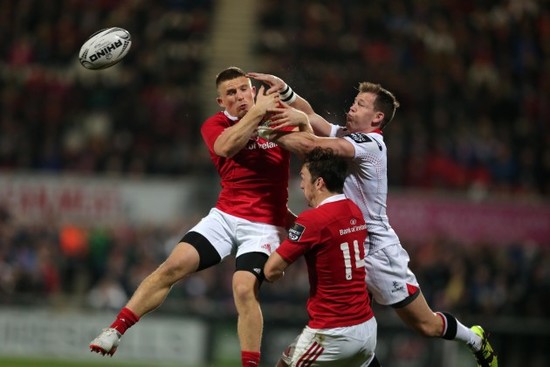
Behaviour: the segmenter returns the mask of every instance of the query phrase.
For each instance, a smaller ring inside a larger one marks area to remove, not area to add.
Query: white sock
[[[464,342],[472,349],[478,352],[481,348],[482,343],[482,339],[469,328],[460,323],[457,319],[457,331],[455,339],[460,340]]]

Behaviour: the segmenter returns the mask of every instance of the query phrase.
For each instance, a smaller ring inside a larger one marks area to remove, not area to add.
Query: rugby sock
[[[259,366],[260,358],[260,352],[245,351],[241,351],[241,353],[242,367],[257,367]]]
[[[126,330],[139,321],[139,317],[132,311],[124,306],[121,310],[117,316],[116,320],[109,327],[116,329],[122,336],[126,331]]]
[[[482,341],[481,338],[470,329],[465,326],[452,315],[446,312],[436,312],[436,314],[442,318],[443,322],[443,328],[441,336],[443,339],[452,340],[459,340],[465,342],[469,346],[476,351],[480,350]]]
[[[450,314],[446,312],[436,312],[437,315],[442,319],[443,323],[443,327],[441,335],[442,338],[447,340],[451,340],[455,339],[457,332],[457,321],[455,317]]]

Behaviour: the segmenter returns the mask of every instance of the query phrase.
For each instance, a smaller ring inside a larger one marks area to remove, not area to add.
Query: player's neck
[[[343,198],[343,194],[336,193],[332,192],[322,192],[324,193],[319,193],[319,194],[315,199],[315,206],[313,207],[317,207],[328,202],[334,201],[339,199],[341,195]]]

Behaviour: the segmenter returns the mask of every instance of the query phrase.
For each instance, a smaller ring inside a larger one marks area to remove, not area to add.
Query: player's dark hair
[[[335,154],[333,149],[317,147],[305,155],[304,162],[308,169],[311,175],[311,182],[313,183],[317,178],[322,177],[328,190],[333,193],[343,193],[343,188],[348,168],[348,162],[346,159]]]
[[[217,75],[215,80],[216,84],[216,88],[217,87],[223,82],[228,80],[232,80],[241,77],[246,77],[246,73],[241,69],[237,67],[233,66],[232,66],[222,71]]]
[[[400,105],[395,96],[390,92],[384,88],[379,84],[368,82],[360,82],[358,89],[360,93],[372,93],[376,95],[374,103],[374,110],[384,113],[384,118],[379,129],[383,129],[394,118],[396,110]]]

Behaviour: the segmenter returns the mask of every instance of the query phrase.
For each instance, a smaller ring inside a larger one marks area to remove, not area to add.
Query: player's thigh
[[[280,244],[286,233],[282,227],[240,219],[236,229],[237,242],[236,261],[236,273],[252,273],[258,281],[258,286],[262,282],[262,270],[269,256]],[[242,278],[248,279],[248,274],[241,274],[238,278]]]
[[[368,366],[374,357],[374,352],[376,344],[376,322],[374,318],[362,324],[344,328],[328,329],[322,329],[318,330],[305,327],[301,334],[283,355],[282,360],[289,363],[290,366],[300,367],[311,366],[325,366],[346,367],[355,366],[359,367]]]
[[[199,266],[200,258],[196,248],[187,243],[179,242],[174,248],[170,254],[157,270],[157,272],[171,282],[174,282],[182,278],[191,273],[196,272]]]
[[[203,218],[183,236],[180,243],[187,243],[195,248],[199,257],[199,264],[197,270],[201,270],[217,264],[231,254],[235,246],[236,240],[234,235],[236,224],[233,217],[213,208],[206,217]]]
[[[408,253],[399,243],[370,253],[365,258],[365,264],[367,273],[366,278],[368,288],[376,302],[382,305],[391,305],[395,307],[401,307],[413,301],[419,295],[419,287],[417,279],[408,266],[410,259]]]
[[[285,228],[263,223],[253,222],[243,219],[238,220],[235,233],[238,245],[236,255],[238,257],[247,253],[257,252],[262,253],[268,256],[274,251],[276,250],[284,238],[286,238],[286,233]]]

